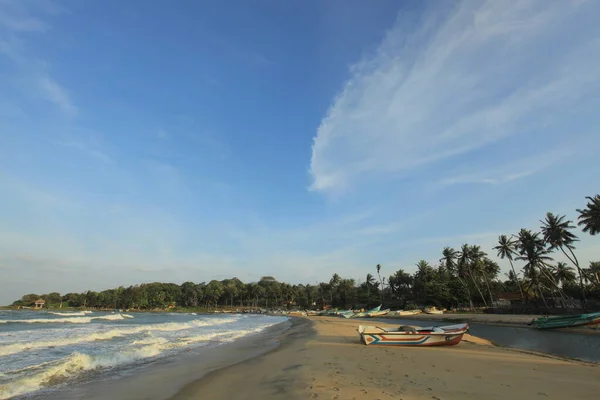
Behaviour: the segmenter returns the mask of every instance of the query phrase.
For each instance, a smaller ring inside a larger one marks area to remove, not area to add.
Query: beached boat
[[[340,316],[341,316],[345,318],[350,318],[356,313],[352,310],[347,310],[345,311],[340,311],[336,314]]]
[[[349,317],[350,318],[360,318],[367,317],[374,313],[379,312],[381,309],[381,305],[379,305],[379,306],[367,311],[354,313],[354,314]]]
[[[457,345],[462,339],[464,334],[468,331],[469,327],[467,323],[462,324],[452,325],[437,327],[401,326],[396,329],[386,329],[374,326],[359,326],[358,331],[362,342],[366,345],[387,345],[410,346],[446,346]]]
[[[397,315],[404,316],[417,315],[422,313],[422,311],[420,310],[409,310],[403,311],[405,310],[400,310],[396,312]]]
[[[382,310],[374,312],[373,312],[367,315],[367,317],[378,317],[387,315],[390,311],[390,309],[384,309],[386,310]]]
[[[537,329],[551,329],[573,327],[597,324],[600,324],[600,312],[593,313],[563,316],[547,317],[541,317],[533,320],[530,324],[533,327]]]
[[[423,311],[428,314],[435,314],[440,315],[438,314],[443,314],[444,312],[443,310],[439,310],[435,307],[431,307],[429,308],[425,308]]]

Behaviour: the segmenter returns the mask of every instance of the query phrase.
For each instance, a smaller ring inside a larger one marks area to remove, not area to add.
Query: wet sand
[[[556,357],[496,347],[476,338],[468,337],[456,347],[419,348],[368,346],[360,344],[356,330],[358,321],[323,317],[307,318],[294,318],[292,328],[279,336],[280,346],[270,352],[246,361],[210,373],[203,378],[187,385],[171,398],[175,400],[186,399],[238,400],[255,399],[364,399],[368,400],[383,399],[436,399],[440,400],[457,399],[597,399],[600,388],[600,366],[561,359]],[[372,321],[381,327],[387,324]]]

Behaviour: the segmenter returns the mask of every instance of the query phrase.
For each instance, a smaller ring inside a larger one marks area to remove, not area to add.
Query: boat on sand
[[[417,315],[422,313],[422,311],[420,310],[399,310],[394,313],[394,315],[404,316]]]
[[[371,315],[372,314],[380,312],[381,308],[381,305],[379,305],[379,306],[367,311],[355,313],[348,318],[358,318],[367,317]]]
[[[395,329],[386,329],[375,326],[367,326],[359,325],[358,330],[362,342],[366,345],[385,345],[408,346],[448,346],[457,345],[462,339],[464,334],[468,331],[469,327],[467,323],[452,325],[438,327],[436,326],[425,327],[413,326],[401,326]]]
[[[429,308],[425,308],[424,311],[425,313],[430,314],[435,314],[440,315],[438,314],[442,314],[445,312],[442,310],[440,310],[435,307],[431,307]]]
[[[390,309],[386,309],[384,310],[376,311],[368,314],[367,317],[378,317],[387,315],[390,311]]]
[[[600,324],[600,312],[596,312],[594,313],[572,315],[549,317],[542,317],[532,320],[530,324],[533,328],[540,329],[552,329],[574,327],[597,324]]]

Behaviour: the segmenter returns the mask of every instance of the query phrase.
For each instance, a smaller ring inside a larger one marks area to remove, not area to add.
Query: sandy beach
[[[280,346],[275,350],[252,359],[208,374],[203,378],[184,387],[172,399],[290,399],[406,399],[532,399],[596,399],[598,395],[600,370],[597,365],[567,360],[545,355],[495,347],[483,340],[467,336],[459,346],[431,348],[383,347],[360,345],[356,331],[358,322],[334,318],[294,318],[292,328],[279,336]]]

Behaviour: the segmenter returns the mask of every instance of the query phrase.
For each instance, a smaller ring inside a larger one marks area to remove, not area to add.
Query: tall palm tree
[[[458,268],[469,276],[474,285],[479,293],[484,303],[485,307],[487,307],[487,302],[475,278],[473,267],[474,261],[480,256],[474,252],[472,247],[467,244],[463,244],[459,253],[458,254]]]
[[[381,276],[380,273],[382,266],[379,264],[377,264],[376,267],[377,275],[378,275],[381,287],[381,299],[383,303],[384,287],[384,281]]]
[[[456,276],[461,283],[466,289],[470,304],[471,309],[473,309],[473,305],[471,293],[469,284],[465,280],[467,276],[466,265],[457,263],[461,254],[454,249],[450,247],[445,247],[442,252],[442,257],[439,261],[443,264],[446,269],[452,276]]]
[[[516,254],[516,242],[511,238],[509,238],[505,235],[500,235],[498,239],[498,245],[493,248],[497,251],[497,255],[502,259],[508,259],[513,273],[514,280],[520,292],[522,303],[524,300],[523,291],[519,282],[518,277],[513,264],[513,258]]]
[[[583,231],[593,235],[600,233],[600,195],[597,194],[593,197],[586,197],[589,201],[587,204],[585,209],[577,209],[576,211],[580,214],[578,218],[579,222],[578,223],[579,226],[583,226]]]
[[[564,287],[564,286],[574,282],[576,280],[576,276],[573,268],[569,267],[567,263],[563,262],[558,262],[553,268],[553,274],[555,279]]]
[[[370,288],[373,284],[374,282],[374,278],[372,274],[370,273],[368,273],[366,277],[366,282],[365,282],[367,290],[367,301],[371,300],[370,299]]]
[[[535,277],[535,283],[545,305],[547,308],[547,304],[540,285],[542,280],[538,278],[541,274],[557,291],[566,305],[562,291],[547,268],[552,259],[549,255],[551,250],[546,249],[544,240],[539,237],[539,233],[533,233],[529,230],[522,228],[517,237],[517,247],[519,255],[516,259],[527,262],[523,269],[527,273],[530,278]]]
[[[574,264],[577,269],[579,276],[580,287],[583,301],[586,302],[585,288],[583,280],[583,274],[573,250],[575,248],[574,243],[579,239],[569,230],[576,227],[571,225],[571,221],[565,219],[565,216],[556,216],[552,213],[548,212],[544,221],[542,221],[542,233],[544,237],[544,241],[550,246],[550,250],[559,248],[566,257]],[[565,250],[565,248],[569,250],[570,256]]]
[[[334,297],[334,293],[336,293],[340,283],[342,279],[341,278],[337,273],[334,273],[332,277],[329,282],[330,288],[330,296],[332,305],[333,307]]]

